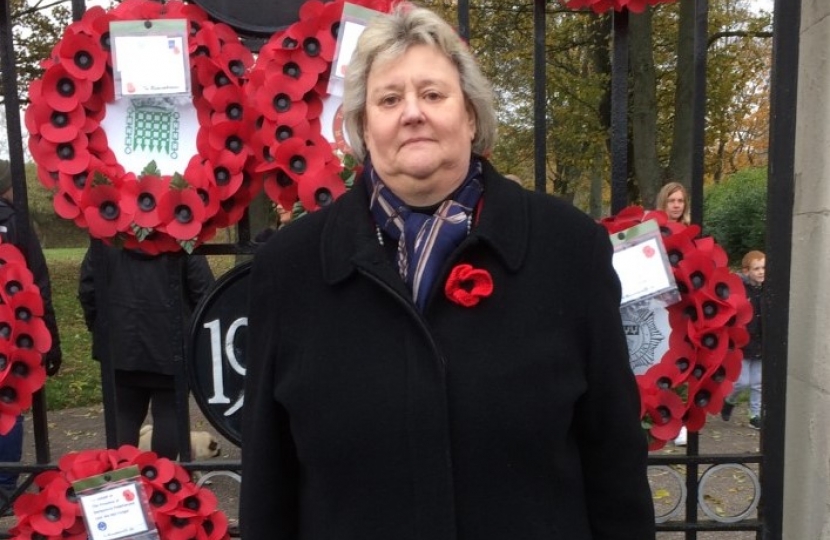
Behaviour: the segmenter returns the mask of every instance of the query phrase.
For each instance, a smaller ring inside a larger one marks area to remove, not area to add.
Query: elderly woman
[[[428,10],[402,4],[393,14],[375,19],[363,33],[349,67],[344,107],[351,143],[366,167],[358,184],[333,204],[284,229],[259,251],[253,267],[242,449],[243,477],[240,522],[243,539],[469,540],[647,540],[654,537],[653,507],[646,475],[646,440],[639,424],[640,406],[619,317],[620,286],[611,264],[612,250],[606,233],[583,213],[554,198],[528,191],[501,176],[483,157],[493,146],[496,123],[490,89],[469,51],[450,26]]]

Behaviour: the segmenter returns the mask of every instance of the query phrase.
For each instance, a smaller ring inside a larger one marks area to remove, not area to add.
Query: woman
[[[344,100],[345,119],[353,149],[366,166],[359,183],[331,206],[303,218],[274,237],[256,254],[252,277],[242,454],[241,536],[247,540],[284,539],[491,539],[646,540],[654,537],[653,505],[646,477],[646,441],[639,425],[639,401],[619,317],[620,286],[611,264],[611,247],[606,233],[587,216],[557,199],[528,191],[503,177],[483,157],[493,146],[496,122],[491,92],[467,48],[451,27],[431,12],[405,4],[371,22],[361,36],[348,70]],[[474,276],[459,285],[455,279],[466,270]],[[290,313],[273,305],[291,305]]]
[[[688,226],[691,222],[687,191],[683,185],[677,182],[669,182],[663,186],[656,197],[655,208],[666,213],[669,219]],[[686,446],[688,441],[688,431],[684,424],[673,442],[677,446]]]
[[[683,185],[677,182],[669,182],[662,187],[656,198],[655,208],[665,212],[671,220],[688,225],[691,223],[687,191]]]

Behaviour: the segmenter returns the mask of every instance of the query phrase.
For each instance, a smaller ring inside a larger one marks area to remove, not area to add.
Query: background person
[[[677,182],[669,182],[663,186],[656,196],[655,209],[664,211],[668,216],[670,220],[689,225],[691,224],[689,198],[686,188],[681,184]]]
[[[724,421],[729,421],[740,393],[749,388],[749,426],[755,429],[761,429],[762,377],[763,312],[763,285],[765,278],[765,254],[760,251],[754,250],[747,253],[742,260],[742,277],[747,297],[752,305],[753,317],[746,327],[750,340],[743,350],[744,355],[741,372],[732,392],[724,401],[721,416]]]
[[[93,333],[93,358],[112,363],[114,370],[116,410],[116,437],[118,445],[128,444],[138,447],[141,427],[151,409],[153,421],[152,450],[160,456],[175,460],[178,455],[178,427],[176,411],[175,374],[174,356],[183,349],[188,319],[193,309],[215,280],[205,258],[199,255],[171,254],[152,255],[100,244],[103,253],[96,257],[93,246],[86,252],[81,268],[78,295],[88,329]],[[175,295],[171,286],[172,280],[180,280],[180,297]],[[182,341],[176,342],[176,323],[179,319],[185,324],[179,330]],[[104,300],[107,304],[104,311],[100,304]],[[98,317],[103,310],[107,317]],[[103,289],[96,288],[101,283],[105,284]]]
[[[62,362],[62,354],[60,340],[51,293],[51,283],[47,266],[41,246],[32,229],[27,239],[21,239],[17,230],[13,194],[11,170],[9,161],[0,159],[0,237],[3,243],[10,243],[19,248],[26,258],[27,264],[40,291],[44,305],[43,320],[51,335],[52,341],[51,349],[44,355],[43,361],[47,374],[51,376],[57,373]],[[19,462],[22,457],[23,437],[24,433],[23,418],[21,414],[10,432],[4,436],[0,436],[0,462]],[[0,488],[8,492],[14,491],[20,474],[0,472]]]
[[[393,14],[375,18],[362,34],[348,69],[344,100],[345,123],[357,158],[364,159],[364,172],[354,187],[330,206],[306,216],[277,234],[257,252],[251,278],[248,351],[242,437],[241,536],[247,540],[294,539],[495,539],[654,540],[653,504],[646,474],[647,447],[639,419],[640,405],[619,316],[620,285],[611,263],[612,250],[607,233],[589,217],[561,200],[523,189],[497,172],[483,157],[494,143],[496,120],[489,86],[457,32],[432,12],[400,3]]]
[[[656,209],[665,212],[670,220],[687,225],[691,225],[690,212],[690,207],[688,193],[684,186],[677,182],[669,182],[663,186],[656,197],[655,206]],[[688,431],[684,424],[673,442],[677,446],[686,446],[688,439]]]

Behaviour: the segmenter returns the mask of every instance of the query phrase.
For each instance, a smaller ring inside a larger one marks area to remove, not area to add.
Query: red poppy
[[[166,231],[169,235],[178,240],[187,241],[196,238],[201,230],[204,221],[205,205],[194,189],[174,189],[166,192],[159,202],[159,215]]]
[[[134,460],[134,464],[138,466],[144,481],[148,483],[150,488],[155,489],[164,489],[164,485],[172,480],[176,474],[175,464],[167,458],[160,458],[153,452],[141,452]]]
[[[445,293],[448,299],[464,307],[472,307],[478,304],[482,298],[485,298],[491,295],[493,291],[493,282],[492,277],[487,270],[474,268],[471,264],[459,264],[454,267],[450,273],[445,285]]]
[[[54,492],[48,488],[36,494],[24,494],[19,497],[14,506],[16,514],[28,514],[28,522],[33,531],[46,536],[60,536],[64,529],[71,527],[76,520],[75,508],[64,499],[60,497],[56,497]]]
[[[86,117],[83,107],[77,107],[67,112],[54,110],[46,104],[31,103],[27,108],[24,116],[26,127],[31,135],[40,135],[49,142],[58,143],[67,142],[75,139],[85,123]]]
[[[128,228],[133,216],[123,211],[120,205],[122,195],[120,191],[111,185],[102,184],[91,187],[81,202],[83,213],[89,226],[90,234],[97,238],[107,238],[115,236],[119,232],[124,231]]]
[[[305,178],[298,183],[298,196],[300,201],[305,209],[310,212],[329,205],[336,199],[346,191],[346,186],[339,174],[342,167],[338,161],[332,161],[324,170],[317,174]]]
[[[705,237],[701,238],[695,238],[694,242],[697,249],[711,258],[718,267],[726,267],[728,264],[728,256],[721,246],[715,243],[714,239],[711,237]]]
[[[249,134],[249,128],[242,122],[227,121],[206,128],[202,127],[197,135],[197,147],[202,157],[215,162],[221,161],[229,164],[235,170],[240,170],[245,164],[251,153],[251,149],[247,142]]]
[[[336,44],[336,36],[332,35],[331,26],[316,18],[299,21],[286,29],[285,36],[299,44],[296,50],[308,58],[304,61],[305,65],[316,73],[321,73],[327,70],[334,56]]]
[[[10,243],[3,243],[0,240],[0,266],[11,264],[14,264],[26,267],[27,264],[25,258],[17,247]]]
[[[47,104],[57,110],[67,112],[73,110],[88,100],[92,94],[94,84],[88,79],[77,79],[68,72],[64,65],[59,63],[52,66],[46,71],[42,80],[42,84],[35,86],[34,82],[30,87],[30,98],[33,93],[37,96],[38,90]]]
[[[7,376],[3,378],[2,384],[15,390],[18,403],[23,411],[31,406],[33,393],[43,387],[46,379],[46,373],[41,361],[43,356],[36,351],[16,349],[12,354],[10,360],[10,368]]]
[[[222,540],[227,538],[228,520],[225,514],[217,511],[203,519],[197,532],[196,540]]]
[[[238,82],[242,81],[252,67],[254,63],[253,55],[250,49],[241,43],[236,38],[232,41],[226,39],[221,52],[222,66],[226,72],[236,77]],[[222,28],[230,28],[223,25],[216,25]]]
[[[135,225],[145,228],[153,228],[161,223],[158,207],[159,201],[167,189],[169,182],[165,182],[161,177],[153,175],[145,175],[135,180],[129,180],[125,182],[122,188],[124,195],[121,205],[125,212],[132,215]]]
[[[20,349],[27,350],[32,350],[44,354],[50,350],[52,342],[51,335],[46,326],[42,318],[34,318],[27,322],[18,320],[13,327],[12,336],[12,343]]]
[[[279,170],[266,176],[264,182],[264,189],[266,193],[272,200],[277,202],[285,208],[293,208],[294,204],[298,201],[298,184],[293,181],[290,176]]]
[[[86,220],[79,205],[72,196],[71,194],[65,191],[60,190],[55,193],[53,201],[53,206],[57,215],[65,219],[74,220],[82,227],[86,226]],[[81,220],[79,224],[77,220]]]
[[[82,33],[77,33],[70,29],[65,32],[63,38],[57,47],[59,57],[67,72],[78,80],[87,80],[96,81],[103,76],[106,66],[106,54],[102,49],[100,43],[92,36]]]
[[[255,87],[263,85],[265,77],[272,73],[284,76],[286,83],[290,85],[293,92],[302,95],[312,90],[320,77],[320,72],[312,69],[303,61],[308,59],[300,51],[276,47],[270,49],[267,57],[262,60],[262,65],[266,68],[252,72],[250,82]]]
[[[91,159],[88,147],[89,139],[85,134],[79,132],[73,140],[57,143],[42,137],[29,137],[29,148],[33,156],[40,165],[51,171],[57,171],[71,174],[75,174],[84,170],[89,166]]]
[[[208,516],[215,512],[218,506],[218,502],[215,495],[211,492],[207,490],[194,491],[192,494],[182,499],[181,504],[175,509],[171,511],[172,516],[185,517],[199,518]]]
[[[255,96],[255,103],[259,111],[268,119],[283,124],[294,125],[306,117],[308,106],[303,99],[304,91],[296,85],[290,77],[281,73],[274,73],[267,76]]]
[[[18,292],[9,298],[9,306],[13,311],[15,320],[19,320],[25,322],[29,322],[35,317],[42,317],[44,313],[43,299],[39,290],[33,288]]]
[[[643,408],[642,417],[650,420],[651,426],[649,433],[655,438],[665,442],[675,438],[683,425],[682,418],[686,408],[681,397],[672,391],[651,387],[643,397],[641,407]]]
[[[689,369],[684,369],[679,361],[681,357],[676,357],[677,353],[670,350],[665,354],[661,360],[641,375],[637,376],[638,384],[645,388],[657,388],[666,390],[676,388],[685,381],[690,371]]]
[[[5,304],[10,306],[12,297],[24,291],[30,290],[39,291],[35,285],[33,275],[26,265],[19,264],[7,264],[0,267],[0,296]]]
[[[199,520],[192,518],[184,518],[175,516],[170,513],[159,513],[156,517],[156,525],[160,532],[163,531],[163,537],[167,540],[189,540],[197,536],[199,529]]]
[[[206,92],[204,98],[209,100],[208,106],[197,107],[197,110],[208,112],[210,117],[199,122],[205,124],[207,123],[216,124],[226,121],[243,121],[245,114],[245,109],[244,104],[246,99],[241,87],[236,85],[227,85],[220,88],[215,88],[211,95]]]

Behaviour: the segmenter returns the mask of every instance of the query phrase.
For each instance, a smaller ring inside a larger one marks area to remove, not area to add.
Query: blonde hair
[[[439,16],[428,9],[417,7],[407,2],[402,2],[394,6],[392,13],[375,17],[361,34],[347,69],[343,101],[344,123],[355,158],[361,161],[365,158],[364,125],[368,76],[374,64],[400,58],[411,46],[424,45],[434,47],[443,53],[458,70],[462,92],[475,118],[475,136],[472,142],[472,151],[485,156],[495,144],[497,120],[493,102],[493,92],[490,84],[484,76],[469,49],[450,25]]]
[[[682,191],[684,198],[684,210],[680,221],[687,226],[691,223],[690,214],[690,202],[688,193],[685,187],[678,182],[669,182],[663,186],[656,196],[655,208],[665,212],[667,209],[668,198],[677,191]]]

